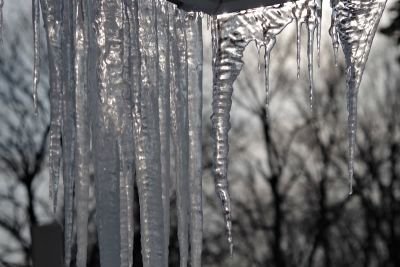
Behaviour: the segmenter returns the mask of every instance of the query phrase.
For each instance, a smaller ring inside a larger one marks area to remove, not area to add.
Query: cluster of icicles
[[[40,9],[42,14],[46,33],[49,59],[51,108],[50,157],[51,193],[56,210],[59,178],[64,178],[64,208],[65,266],[70,266],[73,240],[77,243],[77,267],[86,266],[89,181],[89,166],[94,165],[96,205],[96,220],[102,267],[133,266],[132,258],[134,245],[133,209],[140,209],[140,226],[143,263],[145,267],[168,266],[168,259],[170,208],[170,179],[174,177],[176,188],[180,266],[201,266],[202,236],[202,163],[201,157],[202,103],[202,14],[186,13],[163,0],[33,0],[34,50],[34,101],[36,105],[39,79],[39,39]],[[230,198],[228,190],[227,171],[229,116],[234,82],[241,71],[243,51],[249,42],[255,40],[258,46],[265,49],[266,104],[268,105],[268,74],[270,53],[275,44],[276,36],[292,21],[296,21],[297,29],[298,66],[300,62],[300,34],[303,23],[308,30],[308,63],[311,105],[313,100],[313,43],[316,29],[318,58],[320,45],[322,4],[320,0],[300,0],[279,5],[210,17],[213,51],[213,111],[212,120],[214,143],[214,173],[216,192],[222,202],[230,248],[232,252],[232,233]],[[341,42],[345,56],[347,67],[348,127],[349,137],[349,175],[352,180],[356,130],[357,93],[369,52],[386,0],[342,0],[332,2],[332,25],[330,31],[335,52]],[[140,207],[133,207],[134,182],[138,189]]]

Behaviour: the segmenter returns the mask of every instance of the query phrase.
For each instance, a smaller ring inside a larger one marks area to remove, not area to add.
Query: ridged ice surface
[[[87,236],[88,229],[90,165],[94,166],[96,209],[96,221],[102,267],[133,267],[134,231],[134,209],[139,209],[143,267],[168,266],[170,217],[177,216],[180,266],[201,267],[203,223],[202,204],[202,73],[203,67],[201,14],[183,12],[164,0],[32,0],[33,44],[34,51],[33,70],[33,97],[36,104],[40,61],[39,44],[40,14],[41,10],[46,34],[50,80],[51,116],[49,146],[50,193],[56,213],[59,179],[63,177],[64,191],[64,264],[69,267],[75,257],[77,266],[86,266]],[[322,4],[321,0],[300,0],[294,2],[208,18],[212,29],[213,69],[212,135],[214,140],[214,175],[216,192],[222,203],[231,254],[233,249],[231,204],[228,185],[228,136],[234,82],[241,70],[243,53],[248,43],[255,40],[259,51],[264,51],[260,68],[264,66],[266,95],[265,100],[268,116],[270,56],[276,43],[276,36],[290,23],[295,22],[297,26],[298,70],[300,74],[300,40],[302,27],[307,29],[307,50],[310,102],[313,106],[313,68],[315,31],[317,46],[317,61],[319,62]],[[349,120],[349,176],[353,177],[357,110],[357,93],[374,35],[385,5],[385,0],[357,1],[345,0],[331,3],[333,8],[330,32],[335,52],[341,43],[346,58]],[[170,214],[170,202],[171,184],[176,184],[177,214]],[[135,183],[139,194],[139,206],[134,207],[133,197]],[[3,0],[0,0],[0,35],[2,30],[2,12]],[[75,243],[77,248],[76,256],[72,254]]]
[[[266,104],[268,109],[269,81],[269,64],[270,54],[275,44],[277,35],[292,21],[296,22],[298,31],[297,44],[300,45],[300,31],[302,24],[306,24],[309,32],[309,47],[308,52],[309,56],[310,96],[312,104],[313,74],[312,70],[313,66],[313,43],[314,29],[319,23],[320,5],[313,1],[302,0],[269,7],[263,7],[238,13],[218,15],[213,24],[213,70],[214,74],[213,89],[213,113],[212,118],[214,145],[214,174],[216,191],[221,200],[225,216],[226,225],[231,251],[233,246],[232,237],[231,208],[227,177],[229,144],[228,143],[228,133],[230,128],[229,115],[232,103],[233,85],[242,68],[242,58],[244,50],[249,42],[255,41],[258,46],[265,48],[265,70]],[[300,65],[300,54],[297,59]]]
[[[354,163],[356,140],[357,118],[357,101],[358,89],[360,85],[362,77],[374,37],[382,14],[386,4],[386,0],[373,0],[369,1],[351,0],[341,0],[333,8],[333,23],[342,46],[346,61],[347,71],[347,99],[348,121],[348,137],[349,143],[348,154],[348,164],[350,184],[350,189],[349,193],[352,194],[352,188]]]
[[[313,108],[313,98],[314,84],[313,80],[314,44],[314,34],[317,29],[317,43],[318,63],[319,59],[321,28],[322,1],[318,0],[313,1],[301,0],[269,7],[263,7],[237,13],[218,15],[214,20],[212,29],[213,47],[213,107],[212,124],[214,143],[214,173],[216,190],[223,207],[230,246],[232,251],[232,237],[231,208],[227,177],[228,167],[228,153],[229,149],[228,134],[230,128],[229,115],[232,103],[233,84],[240,72],[243,64],[242,59],[244,49],[250,41],[255,41],[257,46],[265,48],[265,78],[267,114],[268,114],[269,82],[269,64],[271,51],[275,44],[275,37],[293,20],[296,24],[297,36],[296,40],[297,52],[297,76],[300,76],[300,41],[302,25],[306,25],[308,35],[307,48],[310,104]],[[347,95],[348,103],[349,161],[350,193],[352,192],[352,182],[355,148],[357,108],[357,93],[374,35],[385,5],[386,0],[359,1],[345,0],[333,4],[331,35],[336,57],[339,38],[342,45],[347,65],[347,83],[348,91]]]

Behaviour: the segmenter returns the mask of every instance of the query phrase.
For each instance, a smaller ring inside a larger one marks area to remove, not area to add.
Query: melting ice
[[[32,0],[32,10],[34,37],[33,97],[36,104],[39,76],[39,27],[41,10],[45,27],[49,57],[51,109],[49,160],[51,181],[50,188],[54,209],[57,209],[58,186],[61,172],[64,180],[64,197],[65,265],[70,266],[72,257],[73,231],[77,232],[77,266],[86,266],[88,209],[89,167],[93,163],[94,169],[97,207],[96,211],[101,267],[133,266],[133,209],[140,209],[141,246],[144,266],[168,266],[169,226],[169,195],[171,179],[175,179],[177,198],[178,236],[180,251],[180,266],[201,266],[202,236],[202,170],[201,166],[202,58],[202,36],[201,15],[193,13],[185,13],[163,0],[71,0]],[[231,206],[228,185],[228,134],[234,82],[241,70],[244,49],[250,41],[256,41],[259,49],[264,48],[266,103],[268,109],[270,55],[276,43],[276,37],[290,22],[295,22],[297,30],[298,74],[300,66],[300,38],[303,25],[308,32],[307,51],[310,99],[311,108],[313,103],[313,87],[314,37],[316,32],[318,63],[320,49],[322,0],[299,0],[283,4],[216,16],[206,24],[211,24],[213,55],[213,98],[212,133],[214,140],[214,175],[216,192],[222,203],[230,249],[233,249]],[[347,65],[347,82],[350,186],[353,174],[357,116],[357,93],[376,29],[387,0],[332,0],[332,25],[330,31],[335,52],[341,42]],[[140,207],[133,207],[134,183],[138,188]],[[3,0],[0,0],[0,34],[2,30],[2,12]],[[170,167],[174,168],[175,177],[170,176]],[[175,156],[171,165],[170,152]]]

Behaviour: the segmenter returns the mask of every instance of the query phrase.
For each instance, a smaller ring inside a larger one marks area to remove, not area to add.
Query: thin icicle
[[[264,63],[265,69],[265,90],[266,94],[265,103],[266,120],[270,119],[269,118],[269,107],[270,97],[269,80],[270,60],[270,55],[273,48],[276,42],[275,36],[270,38],[269,37],[265,47]]]
[[[32,0],[32,10],[33,32],[34,53],[33,74],[33,99],[35,114],[37,111],[37,91],[40,79],[40,5],[39,0]]]
[[[336,19],[337,13],[334,8],[337,2],[338,1],[331,0],[332,13],[331,16],[331,24],[329,30],[329,34],[331,38],[334,56],[334,63],[337,68],[338,64],[338,58],[337,60],[338,54],[339,42],[337,30],[337,17]]]
[[[178,236],[180,259],[180,267],[187,267],[188,254],[189,201],[188,160],[188,117],[187,96],[188,85],[187,66],[186,35],[184,26],[185,14],[179,10],[172,10],[172,14],[175,13],[175,16],[170,16],[171,34],[171,47],[172,65],[174,69],[174,77],[172,77],[171,86],[171,121],[172,137],[174,146],[175,162],[176,187],[177,203],[178,227]]]
[[[156,6],[154,0],[139,0],[137,5],[134,1],[132,13],[137,20],[133,26],[139,27],[134,46],[140,47],[138,55],[133,51],[132,65],[138,64],[132,70],[132,75],[134,82],[133,87],[134,118],[135,132],[136,180],[139,194],[142,255],[143,263],[143,267],[163,266],[165,261],[164,244],[164,230],[163,226],[164,218],[163,211],[160,151],[159,118],[158,106],[157,69],[158,65],[157,50],[156,14],[155,11]]]
[[[49,185],[50,197],[52,199],[54,215],[56,214],[58,191],[58,187],[60,175],[60,168],[62,148],[61,147],[61,135],[62,113],[63,102],[62,101],[62,90],[61,69],[62,65],[61,50],[61,28],[60,24],[61,14],[61,9],[54,1],[42,0],[41,3],[41,7],[46,34],[49,60],[50,92],[50,134],[49,138],[50,142],[49,147],[49,159],[50,181]]]
[[[89,25],[85,25],[83,20],[84,16],[83,4],[80,0],[74,3],[74,24],[75,28],[74,39],[74,56],[76,111],[76,131],[75,160],[76,158],[75,170],[76,184],[75,182],[76,205],[76,210],[77,216],[76,220],[77,242],[77,250],[76,263],[78,267],[85,267],[87,262],[88,229],[89,201],[89,169],[90,159],[89,161],[90,141],[88,123],[87,86],[87,29]]]
[[[160,133],[161,167],[162,191],[162,196],[164,216],[164,220],[163,224],[164,230],[164,245],[165,261],[163,265],[164,267],[168,267],[168,254],[170,227],[170,144],[170,129],[171,125],[170,120],[170,74],[170,41],[169,18],[169,4],[167,4],[163,1],[159,0],[157,2],[157,28],[158,50],[158,77],[159,99],[158,103],[159,107]]]
[[[124,85],[122,95],[126,97],[119,98],[119,120],[118,120],[120,132],[118,146],[120,162],[120,243],[121,249],[120,253],[121,267],[129,267],[133,266],[134,224],[133,210],[134,196],[134,172],[135,168],[133,136],[133,128],[132,107],[131,98],[132,100],[131,81],[131,70],[132,64],[130,54],[132,40],[131,33],[131,27],[132,19],[129,11],[130,5],[124,0],[123,5],[123,73]]]
[[[0,44],[2,44],[3,40],[3,12],[4,0],[0,0]]]
[[[296,58],[297,64],[297,79],[301,78],[300,77],[301,65],[300,67],[301,61],[301,30],[302,22],[298,19],[296,17],[296,44],[297,54]]]
[[[317,47],[317,62],[319,68],[320,66],[320,54],[321,38],[322,20],[322,0],[315,0],[316,4],[316,23]]]
[[[73,18],[72,20],[73,10],[72,1],[64,1],[63,4],[62,24],[63,28],[62,37],[62,52],[63,72],[62,76],[63,86],[63,96],[62,127],[63,161],[64,196],[64,248],[65,252],[64,261],[66,266],[69,266],[72,258],[73,233],[74,225],[74,182],[75,146],[76,135],[75,122],[75,90],[73,80],[74,80],[73,53]]]
[[[336,29],[338,33],[342,46],[346,61],[347,69],[347,97],[349,146],[348,151],[349,186],[350,186],[349,194],[352,194],[353,179],[354,171],[354,161],[356,145],[357,113],[357,96],[362,77],[371,47],[378,25],[386,4],[386,0],[363,1],[361,0],[344,0],[338,2],[334,7],[334,17]]]
[[[202,76],[203,56],[201,18],[192,16],[189,13],[187,21],[186,33],[187,39],[188,73],[189,77],[188,82],[188,89],[189,143],[189,172],[190,212],[190,248],[191,262],[190,266],[195,267],[201,267],[203,219],[202,210],[202,142],[201,144],[202,136]]]
[[[313,67],[314,39],[315,24],[312,22],[307,22],[308,34],[308,43],[307,47],[308,61],[308,68],[309,84],[310,82],[309,88],[310,108],[313,109],[314,93],[314,86],[313,71]]]

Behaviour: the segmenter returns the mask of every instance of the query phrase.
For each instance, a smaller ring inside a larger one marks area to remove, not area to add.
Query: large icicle
[[[62,5],[62,24],[63,28],[62,35],[62,57],[63,71],[62,75],[63,87],[62,133],[63,155],[63,168],[64,190],[64,233],[65,265],[69,267],[71,260],[71,251],[73,243],[74,213],[74,185],[75,143],[76,136],[75,125],[75,90],[74,86],[73,47],[73,18],[72,20],[73,10],[72,1],[64,1]]]
[[[338,33],[346,60],[347,72],[347,99],[348,119],[349,157],[348,161],[350,192],[348,193],[352,194],[352,187],[354,168],[354,158],[356,142],[357,114],[357,96],[362,77],[371,47],[378,25],[386,4],[386,0],[373,0],[369,1],[357,0],[341,0],[334,6],[333,15],[334,24]]]
[[[162,196],[164,216],[164,220],[163,224],[164,230],[164,248],[165,258],[164,267],[168,267],[168,249],[169,245],[170,225],[170,154],[170,79],[170,41],[169,18],[169,4],[161,0],[157,0],[157,32],[159,65],[158,66],[158,79],[157,79],[159,91],[159,109],[160,131],[161,168],[162,190]]]
[[[74,176],[76,180],[75,186],[76,204],[76,212],[77,216],[76,220],[77,244],[77,267],[86,267],[87,257],[88,233],[88,217],[89,213],[88,209],[89,195],[89,166],[90,162],[89,157],[90,144],[87,96],[87,37],[89,24],[84,21],[85,14],[82,0],[77,0],[74,4],[74,23],[75,27],[74,40],[74,58],[75,82],[76,128],[75,160],[76,160]]]
[[[134,195],[134,172],[135,168],[133,134],[132,101],[131,82],[131,70],[132,64],[130,55],[131,43],[131,17],[129,14],[130,5],[124,0],[123,5],[123,30],[124,34],[123,45],[123,71],[124,87],[119,102],[119,123],[118,128],[120,131],[118,146],[120,161],[120,235],[121,249],[120,253],[121,263],[121,267],[131,267],[133,263],[134,224],[133,211]]]
[[[225,218],[226,227],[231,253],[233,249],[232,233],[231,210],[231,203],[229,194],[227,174],[228,162],[228,152],[229,148],[228,139],[228,132],[230,128],[230,111],[232,103],[233,83],[239,74],[243,64],[242,60],[243,52],[249,40],[244,39],[240,30],[245,30],[245,28],[236,28],[234,34],[230,33],[235,25],[223,25],[230,20],[225,20],[220,15],[217,20],[212,26],[213,38],[217,39],[212,41],[218,46],[213,48],[214,62],[213,70],[214,74],[213,89],[213,104],[212,102],[213,113],[211,118],[212,124],[214,143],[214,165],[213,169],[215,182],[216,192],[221,201]]]
[[[203,58],[202,35],[202,26],[200,17],[193,13],[187,15],[187,24],[186,28],[188,67],[188,93],[189,149],[189,183],[190,205],[190,266],[195,267],[201,267],[203,219],[202,206],[202,116],[202,74]]]
[[[133,194],[135,161],[134,157],[133,132],[132,103],[132,88],[131,73],[132,69],[131,54],[131,49],[132,39],[131,26],[133,19],[130,11],[132,7],[130,1],[124,1],[124,48],[123,74],[125,86],[118,104],[120,106],[119,113],[119,124],[118,128],[121,131],[119,141],[120,161],[120,225],[121,247],[121,266],[132,266],[133,262],[134,221],[133,214]]]
[[[96,1],[96,11],[95,26],[98,50],[97,69],[98,86],[97,110],[92,110],[97,113],[93,128],[93,137],[96,186],[96,220],[98,229],[100,253],[100,262],[102,267],[121,266],[120,211],[120,189],[121,165],[125,164],[120,155],[120,150],[119,146],[123,129],[121,129],[121,111],[124,107],[123,100],[126,86],[123,77],[123,11],[122,0]]]
[[[172,138],[174,146],[176,185],[178,225],[178,236],[180,259],[180,266],[183,267],[187,266],[188,254],[189,200],[188,161],[188,109],[187,105],[188,89],[187,62],[186,50],[187,46],[186,41],[186,34],[184,26],[185,14],[181,11],[177,9],[173,9],[170,17],[171,35],[171,51],[173,71],[173,75],[171,79],[171,122]]]
[[[224,14],[217,16],[212,25],[213,53],[213,70],[214,74],[213,89],[213,114],[211,118],[212,122],[214,145],[214,167],[213,167],[216,190],[218,196],[221,200],[224,212],[231,253],[233,249],[232,234],[231,211],[227,177],[228,159],[228,132],[230,128],[229,118],[229,114],[232,102],[233,84],[240,72],[243,64],[242,57],[244,49],[251,40],[255,40],[259,43],[265,43],[267,50],[272,49],[275,36],[281,32],[294,18],[293,12],[295,3],[289,2],[283,5],[279,5],[251,10],[237,14]],[[306,11],[298,13],[297,21],[300,22],[304,20],[303,16],[307,14],[307,2],[301,1],[298,5]],[[268,81],[268,73],[265,80]]]
[[[40,78],[40,5],[39,0],[32,0],[32,10],[33,32],[34,53],[33,74],[33,99],[35,112],[37,112],[37,89],[39,84]]]
[[[41,0],[41,8],[43,17],[44,25],[46,31],[47,45],[49,61],[50,85],[50,133],[49,158],[50,180],[49,186],[50,188],[50,197],[53,201],[53,208],[54,214],[56,213],[58,190],[58,186],[60,174],[61,150],[61,135],[62,113],[63,102],[62,101],[62,82],[61,69],[62,65],[61,50],[61,8],[58,2],[51,0]]]
[[[155,0],[139,0],[137,4],[134,0],[132,7],[132,13],[136,19],[133,27],[138,29],[138,33],[135,37],[134,44],[135,48],[139,47],[139,55],[133,50],[132,59],[133,65],[138,64],[132,68],[133,86],[134,121],[135,135],[136,179],[138,188],[140,208],[141,238],[143,267],[161,266],[165,265],[164,240],[162,190],[160,152],[159,118],[158,105],[157,70],[158,67],[157,48],[156,16],[155,12],[156,6]]]

